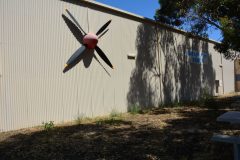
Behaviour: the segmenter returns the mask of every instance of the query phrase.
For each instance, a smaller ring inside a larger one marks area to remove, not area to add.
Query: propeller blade
[[[62,17],[65,22],[70,30],[74,36],[78,41],[80,44],[83,44],[83,37],[84,37],[82,33],[76,25],[69,19],[63,14],[62,13]]]
[[[67,10],[69,9],[65,9],[68,14],[79,28],[86,36],[86,33],[81,27],[77,21],[74,17],[70,12],[70,11]]]
[[[106,63],[113,69],[113,66],[109,60],[101,49],[97,46],[96,45],[95,49],[98,54],[105,62]]]
[[[86,47],[85,46],[81,46],[69,59],[65,65],[65,67],[63,71],[64,74],[66,72],[75,66],[81,59],[81,55],[86,49]]]
[[[101,34],[107,27],[111,22],[111,20],[110,20],[102,26],[98,31],[96,34],[97,35]]]
[[[98,37],[99,40],[106,32],[108,32],[109,29],[106,30],[99,36]]]

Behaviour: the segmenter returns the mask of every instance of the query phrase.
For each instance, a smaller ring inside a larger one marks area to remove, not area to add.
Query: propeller
[[[110,61],[109,60],[101,49],[97,46],[96,45],[95,49],[98,54],[105,62],[107,64],[112,68],[114,68]]]
[[[99,36],[98,37],[99,40],[104,34],[108,32],[109,29],[106,30]]]
[[[98,35],[102,33],[107,27],[111,22],[111,20],[110,20],[102,26],[97,32],[96,35]]]
[[[86,34],[72,14],[66,9],[67,14],[69,15],[72,20],[71,20],[66,16],[63,14],[62,13],[62,17],[65,22],[70,30],[74,36],[82,46],[71,56],[65,65],[63,72],[64,73],[66,72],[75,66],[81,59],[81,55],[88,49],[94,49],[106,64],[113,69],[113,66],[103,51],[97,46],[98,40],[110,29],[105,30],[111,22],[111,20],[110,20],[103,25],[97,32],[96,34],[92,33],[88,33]],[[72,21],[73,19],[73,23]]]
[[[86,48],[84,45],[82,46],[76,51],[75,52],[69,59],[69,60],[66,62],[65,67],[63,71],[63,73],[67,72],[69,70],[74,67],[77,63],[79,63],[82,57],[81,58],[82,52],[83,54],[85,50],[86,52]]]

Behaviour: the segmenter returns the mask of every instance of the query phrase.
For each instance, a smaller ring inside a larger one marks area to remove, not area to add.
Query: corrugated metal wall
[[[3,90],[4,94],[3,98],[5,121],[1,122],[1,129],[8,130],[36,125],[44,121],[54,120],[56,122],[67,121],[75,119],[80,115],[88,116],[88,117],[107,114],[114,110],[121,112],[127,112],[126,94],[128,91],[128,81],[134,64],[126,59],[126,52],[131,52],[136,53],[135,46],[129,44],[135,44],[136,33],[128,30],[135,30],[139,24],[130,20],[99,12],[75,5],[59,1],[33,1],[27,0],[19,1],[11,0],[9,1],[4,1],[4,14],[8,16],[3,20],[4,30],[4,69],[2,78],[4,82],[4,86]],[[92,59],[90,66],[85,67],[83,62],[65,74],[61,73],[66,61],[80,46],[67,27],[62,19],[61,15],[64,11],[66,6],[75,16],[86,31],[92,31],[96,32],[107,20],[113,19],[109,32],[100,40],[99,45],[113,63],[116,69],[112,71],[100,60],[112,77],[110,77],[96,60]],[[130,37],[128,33],[132,33],[132,38],[126,41],[126,37]]]
[[[235,76],[234,69],[234,61],[227,60],[223,58],[222,61],[223,59],[223,79],[224,89],[224,93],[233,93],[235,90],[235,79],[234,74]]]
[[[2,70],[3,64],[3,24],[4,12],[3,2],[4,1],[0,0],[0,23],[1,21],[0,26],[0,124],[3,125],[4,123],[5,111],[3,107],[3,103],[2,99],[3,95],[2,93],[3,89],[2,78],[2,74],[3,68]],[[0,127],[0,133],[3,129],[3,127]]]
[[[0,0],[1,15],[0,64],[0,70],[2,75],[0,79],[1,111],[0,131],[4,131],[37,125],[44,121],[52,120],[56,123],[73,120],[80,116],[97,116],[107,114],[114,110],[125,112],[133,105],[137,104],[146,107],[159,105],[163,102],[197,98],[201,93],[201,88],[214,86],[215,76],[219,75],[219,63],[220,56],[213,48],[213,44],[199,40],[188,38],[182,34],[173,32],[162,27],[138,18],[129,18],[124,14],[101,11],[95,5],[87,7],[61,1],[13,0]],[[94,58],[89,57],[80,62],[77,66],[65,74],[62,73],[63,66],[72,53],[81,46],[71,33],[62,19],[61,15],[66,7],[72,12],[85,31],[96,32],[107,20],[112,19],[108,32],[100,40],[99,45],[116,68],[112,70],[96,55],[108,71],[110,76]],[[189,58],[185,53],[190,50],[195,50],[199,52],[209,52],[208,65],[190,63]],[[127,54],[137,54],[136,60],[127,60]],[[210,92],[214,92],[212,87]]]

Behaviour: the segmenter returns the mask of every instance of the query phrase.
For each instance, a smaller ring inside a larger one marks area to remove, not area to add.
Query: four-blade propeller
[[[96,34],[92,33],[87,33],[83,30],[79,24],[70,12],[66,9],[67,14],[70,16],[73,21],[73,22],[69,19],[63,14],[62,13],[62,17],[65,22],[70,30],[74,36],[82,46],[71,56],[65,65],[63,72],[64,73],[71,69],[73,67],[81,60],[81,56],[79,56],[87,50],[85,49],[94,49],[107,65],[111,67],[113,70],[113,66],[105,54],[97,45],[99,38],[101,38],[108,30],[109,29],[105,30],[111,22],[111,20],[110,20],[103,25],[97,32]]]

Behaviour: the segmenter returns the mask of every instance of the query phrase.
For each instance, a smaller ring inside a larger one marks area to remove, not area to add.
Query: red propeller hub
[[[96,46],[98,42],[98,36],[97,36],[93,33],[88,33],[88,34],[84,36],[83,40],[83,44],[84,44],[88,47],[86,48],[93,49],[96,47]]]

